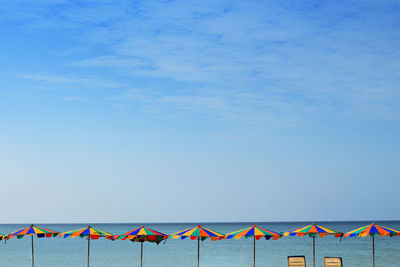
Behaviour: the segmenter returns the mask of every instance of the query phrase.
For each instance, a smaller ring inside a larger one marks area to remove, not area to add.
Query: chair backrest
[[[291,267],[306,267],[306,265],[305,256],[288,256],[288,266]]]
[[[342,262],[342,258],[340,257],[325,257],[324,260],[325,267],[341,267],[343,266]]]

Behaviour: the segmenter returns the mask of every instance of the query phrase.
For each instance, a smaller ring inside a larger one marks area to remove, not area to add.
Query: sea
[[[35,266],[42,267],[67,266],[87,266],[87,239],[78,237],[73,239],[55,237],[53,238],[34,238]],[[324,257],[342,257],[344,266],[361,267],[372,266],[372,237],[365,237],[339,238],[329,236],[316,239],[316,266],[322,267]],[[253,266],[253,238],[245,239],[236,240],[232,239],[216,241],[207,240],[200,242],[200,266],[231,267]],[[188,239],[183,240],[171,238],[158,245],[154,243],[144,243],[143,250],[143,266],[162,266],[166,267],[185,266],[197,266],[197,241]],[[256,266],[287,266],[287,257],[293,255],[305,255],[307,266],[312,266],[312,238],[307,236],[301,237],[283,237],[278,240],[269,240],[261,239],[256,242]],[[125,266],[140,266],[140,243],[120,240],[112,241],[104,239],[91,240],[90,255],[90,266],[94,267]],[[1,240],[0,247],[0,266],[20,267],[31,266],[31,237],[19,239],[15,237],[5,242]],[[311,222],[240,222],[236,223],[200,223],[203,227],[223,233],[227,233],[254,225],[277,232],[282,232],[305,226]],[[375,237],[375,249],[376,267],[400,266],[400,236],[394,237],[379,237]],[[142,226],[169,234],[196,226],[194,223],[128,223],[120,224],[108,223],[106,224],[94,224],[90,226],[115,234],[120,234]],[[335,230],[345,232],[350,231],[370,223],[365,221],[350,222],[316,222],[320,225]],[[38,226],[61,232],[68,231],[88,226],[87,224],[38,224]],[[0,224],[0,233],[6,234],[27,226],[18,224]],[[374,223],[398,230],[400,229],[400,221],[382,221]]]

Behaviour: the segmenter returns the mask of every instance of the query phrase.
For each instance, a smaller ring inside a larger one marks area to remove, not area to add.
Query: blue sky
[[[400,144],[400,4],[396,1],[69,1],[16,1],[0,1],[0,167],[2,215],[0,222],[114,222],[340,220],[400,219],[394,212],[399,202]]]

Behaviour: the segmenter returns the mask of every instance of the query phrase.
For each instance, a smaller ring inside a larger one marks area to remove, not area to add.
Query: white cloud
[[[115,75],[108,82],[99,77],[77,77],[41,76],[23,77],[50,84],[79,84],[84,87],[101,88],[121,87],[113,103],[130,100],[147,105],[152,102],[193,112],[209,112],[211,116],[238,117],[266,120],[287,118],[290,122],[299,118],[374,118],[389,119],[398,118],[400,97],[398,88],[400,53],[397,48],[399,27],[394,19],[397,9],[389,7],[395,2],[386,4],[350,2],[345,3],[293,4],[288,7],[285,3],[248,1],[240,2],[218,1],[214,2],[156,1],[135,2],[125,1],[86,2],[78,8],[73,2],[61,3],[64,8],[56,14],[48,16],[51,4],[36,6],[38,12],[26,24],[33,28],[68,28],[65,32],[69,37],[95,51],[98,47],[102,52],[80,56],[68,65],[82,71],[95,69],[100,77],[104,73]],[[121,80],[145,80],[148,84],[136,95],[131,91],[123,92],[127,86],[121,84]],[[120,99],[125,94],[125,100]]]
[[[78,76],[72,77],[67,77],[50,75],[34,74],[20,74],[16,77],[24,79],[35,81],[39,83],[40,88],[45,89],[52,88],[56,85],[63,87],[73,88],[77,86],[80,88],[119,88],[122,86],[120,82],[114,81],[106,80],[99,77],[82,77]]]
[[[17,75],[18,78],[26,79],[41,82],[51,84],[68,84],[76,82],[72,79],[64,77],[59,76],[43,75],[23,74]]]

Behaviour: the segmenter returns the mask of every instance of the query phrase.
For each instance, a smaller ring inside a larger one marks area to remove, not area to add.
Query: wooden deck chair
[[[305,256],[288,256],[288,266],[291,267],[306,267],[306,263]]]
[[[340,257],[325,257],[324,260],[325,267],[343,267],[342,260],[342,258]]]

